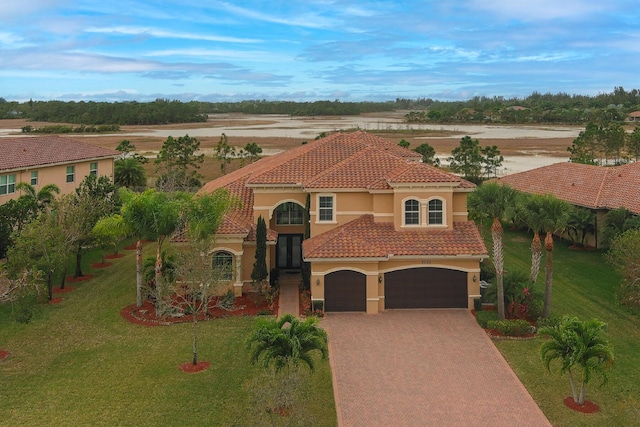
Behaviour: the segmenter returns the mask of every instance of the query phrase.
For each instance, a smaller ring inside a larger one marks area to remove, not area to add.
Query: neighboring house
[[[627,122],[640,122],[640,111],[634,111],[627,116],[626,119]]]
[[[120,153],[114,150],[98,147],[71,139],[54,136],[38,136],[36,137],[6,137],[0,138],[0,204],[20,196],[20,192],[15,187],[20,182],[25,182],[34,186],[37,191],[46,184],[56,184],[60,189],[61,195],[73,192],[87,175],[105,175],[113,178],[114,160]]]
[[[337,133],[272,157],[267,157],[206,184],[199,192],[211,192],[223,186],[242,201],[242,207],[227,215],[218,231],[213,263],[233,264],[233,276],[229,278],[237,295],[251,288],[251,273],[255,255],[255,225],[259,216],[263,216],[268,226],[268,243],[267,266],[278,269],[280,275],[299,273],[304,262],[309,262],[311,269],[311,296],[314,303],[323,305],[326,311],[357,311],[376,313],[391,308],[473,307],[473,300],[479,297],[480,262],[487,257],[487,251],[476,225],[467,219],[467,194],[476,188],[470,182],[420,162],[421,156],[386,140],[361,131],[351,133]],[[310,238],[304,240],[307,213],[309,218]]]
[[[499,182],[520,191],[533,194],[551,194],[574,205],[592,209],[596,214],[596,234],[588,237],[587,244],[596,247],[601,247],[601,226],[605,214],[612,209],[623,207],[636,215],[640,215],[640,162],[630,163],[625,165],[613,167],[606,167],[567,162],[554,164],[506,176],[498,179]]]

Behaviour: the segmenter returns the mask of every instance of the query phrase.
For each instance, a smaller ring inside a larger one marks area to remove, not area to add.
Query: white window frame
[[[402,205],[403,225],[408,227],[419,226],[421,225],[421,202],[416,198],[413,197],[402,200]],[[417,222],[413,223],[407,223],[407,213],[417,213]],[[407,211],[407,203],[412,201],[417,203],[417,211]]]
[[[32,171],[31,173],[30,184],[33,186],[37,186],[38,184],[38,171]]]
[[[426,205],[426,218],[427,226],[431,226],[438,227],[446,226],[446,201],[439,197],[433,197],[428,199]],[[431,222],[431,213],[441,213],[441,222]],[[441,204],[441,209],[432,211],[430,205],[432,201],[439,201]]]
[[[97,177],[98,173],[98,162],[92,162],[90,163],[89,174]]]
[[[73,165],[66,167],[66,183],[71,183],[75,182],[75,166]],[[68,171],[72,170],[71,171],[71,172]]]
[[[316,223],[336,223],[336,194],[317,194],[317,208]],[[321,219],[321,212],[327,212],[329,209],[328,207],[321,207],[321,200],[325,198],[330,198],[332,205],[330,209],[331,215],[331,219]]]
[[[8,174],[6,175],[0,175],[0,188],[2,188],[2,192],[0,192],[0,195],[15,194],[16,178],[16,174]]]
[[[225,271],[225,274],[220,277],[220,281],[232,281],[234,278],[234,258],[235,258],[233,254],[225,250],[214,251],[212,258],[212,268],[217,265],[216,261],[219,256],[229,256],[231,261],[229,264],[229,271]]]

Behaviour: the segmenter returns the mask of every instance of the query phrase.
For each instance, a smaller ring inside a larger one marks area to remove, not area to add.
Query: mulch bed
[[[59,298],[61,297],[57,298],[54,298],[48,301],[48,304],[57,304],[62,302],[63,300],[63,298]]]
[[[129,245],[124,247],[123,249],[126,250],[134,250],[136,249],[136,245],[135,244],[133,245]]]
[[[0,350],[0,361],[6,358],[10,353],[8,351],[4,350]]]
[[[97,269],[104,268],[114,265],[111,263],[93,263],[95,264],[91,264],[91,268]]]
[[[69,286],[65,286],[65,288],[56,287],[52,289],[52,292],[55,294],[66,293],[70,292],[74,290],[74,287]]]
[[[80,282],[92,279],[94,276],[89,274],[88,275],[84,275],[79,277],[69,276],[66,277],[65,282],[74,283]]]
[[[121,258],[125,256],[125,254],[108,254],[110,255],[105,255],[104,259],[110,259],[108,260],[114,259]]]
[[[564,398],[564,404],[568,407],[576,411],[583,413],[597,413],[599,410],[599,406],[591,401],[585,400],[583,405],[578,404],[574,400],[572,396]]]
[[[148,326],[165,326],[177,323],[193,322],[193,315],[184,315],[179,317],[169,316],[165,316],[158,318],[155,313],[155,306],[148,300],[143,302],[142,306],[138,308],[135,304],[125,307],[121,312],[121,316],[126,320],[132,323]],[[231,310],[226,310],[216,307],[217,299],[213,298],[209,306],[210,307],[206,315],[203,313],[199,315],[198,320],[209,320],[217,318],[237,316],[255,316],[266,311],[271,311],[265,301],[257,304],[245,294],[240,297],[236,297],[234,303],[235,309]]]
[[[179,369],[184,372],[191,373],[195,373],[202,372],[206,370],[210,367],[211,363],[209,362],[200,362],[200,361],[195,365],[191,362],[184,363],[180,365],[179,364]]]

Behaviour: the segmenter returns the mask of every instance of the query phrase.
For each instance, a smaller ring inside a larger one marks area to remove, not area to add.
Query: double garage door
[[[467,295],[466,272],[437,268],[415,268],[385,273],[385,309],[420,308],[467,308]],[[346,270],[328,274],[325,278],[325,311],[366,311],[366,276],[361,273]]]

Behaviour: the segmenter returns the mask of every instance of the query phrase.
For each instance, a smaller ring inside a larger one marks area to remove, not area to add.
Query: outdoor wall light
[[[316,285],[319,286],[320,284],[320,280],[318,277],[316,280]]]
[[[477,277],[474,273],[474,275],[472,279],[474,283],[477,282]]]
[[[382,283],[383,279],[384,278],[380,275],[379,274],[378,281],[380,283]]]

